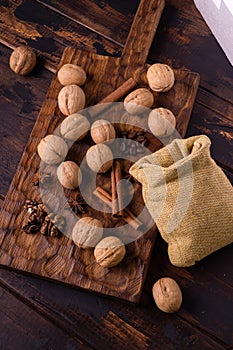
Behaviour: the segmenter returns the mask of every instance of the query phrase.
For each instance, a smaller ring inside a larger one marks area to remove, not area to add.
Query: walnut
[[[62,136],[66,139],[73,141],[75,141],[83,139],[87,134],[89,130],[90,126],[90,124],[86,117],[80,114],[76,113],[71,115],[64,119],[60,126],[60,132]]]
[[[77,65],[71,64],[64,64],[59,70],[57,74],[58,79],[61,84],[67,86],[67,85],[71,85],[73,84],[81,86],[85,83],[86,79],[86,73],[83,69],[83,68]]]
[[[123,259],[125,255],[126,251],[125,247],[121,240],[118,238],[113,236],[109,236],[101,240],[96,246],[94,251],[94,255],[97,263],[104,267],[109,267],[107,268],[113,267],[119,264]]]
[[[68,152],[68,147],[66,143],[61,137],[53,135],[47,135],[46,137],[42,139],[38,145],[37,150],[40,157],[45,163],[50,164],[57,164],[63,161],[65,158]]]
[[[97,120],[92,124],[91,131],[91,136],[93,140],[96,144],[105,142],[106,141],[110,141],[111,139],[111,143],[116,136],[116,132],[113,126],[109,121],[105,120]]]
[[[152,133],[157,137],[161,137],[168,136],[172,134],[175,128],[176,124],[176,119],[172,112],[168,109],[164,108],[160,107],[162,108],[157,108],[151,111],[148,118],[148,125]]]
[[[57,176],[59,181],[64,188],[70,189],[72,190],[78,187],[82,180],[82,174],[80,169],[78,165],[75,163],[71,161],[66,161],[61,163],[57,169]]]
[[[101,222],[97,219],[95,219],[91,217],[83,217],[76,223],[73,229],[72,234],[72,238],[75,244],[79,247],[84,248],[82,249],[92,248],[96,246],[96,245],[101,239],[103,235],[103,226]]]
[[[111,150],[107,145],[103,144],[100,143],[89,148],[86,154],[86,160],[88,165],[91,170],[97,173],[104,173],[111,168],[113,161],[113,155]]]
[[[151,108],[154,102],[154,97],[153,95],[148,89],[144,88],[140,88],[135,90],[128,95],[126,97],[124,101],[124,107],[128,113],[133,114],[139,114],[144,112],[146,107],[147,108]]]
[[[67,85],[69,86],[64,86],[59,93],[58,98],[58,104],[61,111],[64,115],[70,115],[75,113],[83,109],[85,106],[86,99],[84,91],[78,86],[76,85]]]
[[[182,294],[180,289],[176,281],[171,278],[165,277],[167,278],[162,278],[155,283],[152,290],[153,297],[155,302],[159,309],[167,313],[173,313],[178,311],[182,303]]]
[[[147,74],[148,83],[150,87],[153,91],[162,92],[168,91],[169,90],[173,87],[175,80],[174,73],[171,67],[168,66],[168,65],[157,63],[158,64],[154,64],[148,69]]]
[[[24,76],[25,75],[29,74],[34,68],[36,64],[36,55],[34,51],[30,47],[24,46],[20,46],[15,49],[12,53],[10,57],[9,64],[11,69],[16,73]]]

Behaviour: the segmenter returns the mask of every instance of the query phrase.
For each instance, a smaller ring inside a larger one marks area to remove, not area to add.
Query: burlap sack
[[[176,139],[170,144],[155,153],[141,159],[130,168],[130,172],[142,185],[143,198],[163,238],[168,244],[168,252],[171,263],[177,266],[190,266],[215,251],[233,242],[233,189],[227,178],[211,157],[210,152],[210,139],[205,135],[192,137],[184,140]]]

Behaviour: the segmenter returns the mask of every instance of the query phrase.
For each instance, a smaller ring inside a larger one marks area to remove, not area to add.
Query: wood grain
[[[201,78],[201,86],[214,95],[217,95],[227,102],[233,103],[233,72],[231,64],[227,59],[217,41],[214,37],[192,0],[166,0],[166,6],[162,17],[160,23],[156,37],[152,44],[151,50],[148,58],[150,62],[167,62],[177,68],[181,68],[186,67],[200,74]]]
[[[104,350],[109,350],[109,348],[116,350],[121,350],[125,349],[125,345],[131,338],[130,349],[137,350],[143,346],[150,350],[156,349],[161,350],[174,348],[174,344],[178,344],[181,349],[200,349],[217,350],[230,349],[226,344],[224,345],[216,341],[207,333],[204,334],[177,315],[167,315],[161,312],[155,307],[151,295],[147,295],[147,302],[139,307],[105,298],[87,294],[62,285],[58,285],[13,272],[6,271],[2,269],[0,272],[0,282],[2,283],[14,293],[22,295],[30,306],[32,308],[51,321],[57,326],[68,333],[70,338],[76,337],[83,341],[87,342],[91,348],[100,348]],[[182,287],[183,294],[188,296],[189,290]]]
[[[154,253],[151,260],[151,265],[145,287],[146,291],[150,292],[154,281],[164,276],[173,277],[180,284],[184,297],[182,307],[178,314],[178,316],[185,320],[194,327],[200,328],[209,334],[214,339],[220,338],[227,349],[231,349],[233,345],[232,330],[233,317],[232,313],[225,311],[231,309],[233,304],[232,287],[233,277],[230,263],[233,251],[233,246],[232,244],[225,248],[220,250],[206,258],[193,267],[188,269],[178,268],[178,269],[171,264],[166,253],[167,249],[167,245],[159,236],[156,242]]]
[[[12,72],[8,66],[8,62],[11,52],[11,50],[1,45],[0,48],[0,71],[5,73],[1,76],[0,89],[0,100],[1,120],[0,137],[1,143],[0,166],[0,174],[1,178],[0,185],[0,192],[2,195],[6,195],[21,156],[45,97],[52,78],[52,74],[40,66],[37,66],[33,73],[25,78]]]
[[[36,147],[41,138],[53,131],[63,118],[57,108],[57,95],[61,88],[55,76],[51,84],[46,100],[42,108],[7,196],[3,210],[3,219],[2,223],[3,233],[1,239],[2,258],[0,260],[2,264],[67,283],[93,291],[102,293],[137,302],[140,296],[145,278],[147,269],[155,238],[155,227],[131,246],[128,253],[129,258],[118,267],[110,271],[101,268],[94,263],[93,256],[90,252],[78,250],[68,238],[64,237],[56,242],[41,236],[26,237],[22,230],[23,219],[20,213],[20,207],[27,197],[31,198],[36,195],[31,182],[33,174],[39,166],[39,160],[36,154]],[[93,105],[118,86],[125,80],[132,76],[140,84],[146,84],[146,68],[136,64],[125,70],[121,62],[127,60],[125,55],[121,58],[106,57],[73,49],[66,48],[59,66],[65,63],[77,63],[84,67],[89,77],[84,88],[87,99],[87,105]],[[172,92],[166,94],[166,100],[162,99],[161,103],[172,107],[177,116],[178,129],[183,137],[186,131],[199,80],[198,75],[184,71],[176,71],[176,85]],[[127,42],[131,43],[139,32],[131,31]],[[147,7],[147,2],[142,0],[139,15],[143,10],[143,4]],[[142,41],[148,41],[147,34],[140,33],[143,37]],[[136,62],[131,54],[129,54],[129,62]],[[159,2],[160,5],[157,9],[160,15],[163,4]],[[138,210],[140,206],[140,201],[136,201]],[[154,36],[150,36],[151,43]],[[153,24],[157,27],[157,21]],[[9,232],[14,232],[13,236]]]
[[[21,349],[30,350],[34,348],[41,349],[55,349],[64,348],[86,350],[91,349],[90,347],[75,337],[71,338],[67,332],[57,327],[50,321],[42,316],[30,307],[22,302],[23,297],[20,300],[13,294],[6,290],[0,281],[0,292],[1,302],[4,307],[1,307],[0,314],[1,340],[1,347],[6,350],[17,349]],[[13,328],[15,332],[11,332]]]
[[[45,6],[70,18],[85,27],[94,31],[102,36],[118,45],[123,47],[125,44],[139,1],[135,1],[132,7],[126,11],[121,7],[116,9],[117,3],[94,2],[90,0],[79,0],[78,7],[76,3],[71,0],[66,1],[65,3],[57,0],[38,1]]]
[[[21,229],[23,221],[20,209],[26,198],[30,198],[36,195],[31,182],[33,176],[39,165],[39,160],[36,154],[36,147],[40,139],[47,133],[51,133],[63,118],[57,110],[57,96],[61,87],[55,76],[51,84],[46,100],[42,108],[29,140],[8,194],[2,213],[1,257],[0,262],[5,265],[31,272],[49,278],[53,278],[63,282],[132,301],[138,301],[140,296],[155,238],[155,227],[133,245],[132,258],[124,264],[110,272],[95,265],[93,258],[89,253],[77,251],[73,244],[66,237],[54,242],[42,236],[28,237]],[[109,57],[105,57],[90,53],[84,53],[68,47],[64,53],[60,66],[69,62],[82,64],[90,77],[95,76],[97,80],[90,79],[85,86],[88,104],[92,104],[103,97],[104,86],[115,87],[116,79],[109,73],[120,69],[120,60]],[[176,72],[177,81],[181,83],[182,77],[186,93],[176,99],[178,105],[174,105],[174,96],[178,96],[179,92],[174,88],[174,92],[167,96],[167,105],[173,104],[173,108],[181,112],[176,115],[181,134],[185,132],[186,118],[188,121],[194,97],[193,89],[198,83],[198,76],[186,73]],[[69,247],[60,254],[58,248],[60,245]],[[94,270],[88,270],[87,265],[94,266]],[[82,259],[77,261],[77,257],[81,254]],[[5,232],[15,232],[12,236]],[[105,67],[105,74],[103,74],[103,67]],[[138,256],[135,251],[141,252]],[[84,265],[79,263],[84,260]],[[124,279],[120,279],[123,273]],[[125,283],[123,287],[121,280]],[[90,63],[94,61],[96,65]],[[99,277],[103,275],[104,279]],[[70,256],[70,260],[66,259]]]
[[[142,294],[142,306],[137,308],[75,290],[46,281],[0,269],[1,280],[5,288],[18,295],[20,299],[24,296],[24,303],[31,306],[36,312],[38,328],[41,323],[38,313],[43,315],[68,334],[69,338],[75,336],[90,341],[92,348],[101,348],[106,339],[106,348],[125,349],[124,334],[124,325],[119,321],[113,321],[119,338],[114,337],[110,329],[111,337],[107,331],[102,332],[102,316],[106,317],[108,321],[119,317],[149,338],[149,349],[161,349],[175,347],[185,349],[232,349],[232,333],[229,329],[232,305],[230,298],[232,294],[232,247],[227,247],[204,260],[195,267],[195,275],[193,269],[167,269],[168,261],[157,256],[166,256],[166,246],[156,245],[147,279],[152,283],[157,279],[156,269],[159,267],[158,275],[165,273],[176,279],[178,272],[185,301],[185,312],[177,321],[175,315],[164,315],[155,309],[149,289]],[[190,136],[194,133],[198,133],[206,122],[205,115],[208,115],[208,124],[222,112],[221,121],[217,123],[216,127],[208,130],[214,146],[216,136],[218,140],[218,146],[213,154],[214,158],[224,159],[225,154],[229,154],[231,145],[221,132],[229,122],[223,115],[231,116],[230,111],[232,107],[232,87],[231,70],[224,55],[199,14],[194,8],[192,0],[166,0],[166,7],[155,38],[155,42],[150,53],[156,61],[170,62],[169,58],[175,58],[174,65],[178,67],[187,66],[199,71],[204,78],[190,122],[188,132]],[[52,75],[44,69],[24,79],[9,73],[6,63],[11,51],[0,45],[1,77],[1,123],[4,123],[4,128],[0,128],[2,135],[0,140],[1,148],[6,150],[2,155],[0,166],[0,183],[2,194],[6,193],[36,116],[43,100]],[[131,8],[135,8],[135,1],[112,0],[95,2],[99,6],[111,6],[122,12],[121,7],[125,10],[125,15],[132,13]],[[1,332],[1,346],[5,349],[15,331],[15,320],[19,314],[11,313],[12,322],[8,319],[7,338],[4,331]],[[28,101],[26,89],[22,89],[25,83],[33,89],[34,97]],[[233,164],[228,162],[230,170],[224,170],[233,183]],[[2,309],[13,300],[9,296],[2,300]],[[216,106],[218,111],[212,112],[212,101],[219,95]],[[27,116],[33,121],[24,129],[23,122]],[[27,344],[28,334],[16,333]],[[107,17],[111,17],[112,12],[111,8],[102,21],[104,27]],[[24,115],[20,109],[26,110],[29,103],[31,112]],[[14,85],[19,81],[21,89],[15,90]],[[36,336],[33,348],[41,341]],[[104,48],[98,46],[98,51],[104,55]],[[16,122],[7,123],[8,116]],[[1,1],[1,5],[7,6],[8,1]],[[49,53],[49,45],[42,48]],[[46,339],[53,338],[49,331]],[[114,314],[106,316],[110,309]],[[25,349],[26,345],[22,344],[19,348]],[[63,11],[68,14],[69,6]],[[30,320],[30,313],[24,318]],[[3,85],[6,92],[3,98]],[[2,324],[1,329],[5,328],[7,324]],[[101,327],[95,327],[100,321]],[[60,339],[60,333],[54,332]],[[100,16],[104,13],[99,9]],[[211,129],[216,131],[211,135]],[[208,86],[208,91],[203,85]],[[25,91],[21,96],[20,91]],[[33,297],[38,297],[36,302]],[[10,348],[15,348],[14,343]],[[125,39],[128,33],[124,33]]]
[[[1,20],[0,25],[0,42],[9,47],[14,48],[23,44],[29,45],[35,49],[39,58],[39,61],[44,62],[46,67],[54,73],[63,51],[66,46],[72,45],[80,49],[85,49],[89,51],[99,53],[105,51],[105,54],[119,56],[121,52],[119,45],[109,42],[105,38],[73,21],[59,13],[51,10],[44,6],[42,3],[31,0],[24,0],[10,1],[10,7],[8,4],[0,3]],[[7,30],[10,26],[11,30]]]

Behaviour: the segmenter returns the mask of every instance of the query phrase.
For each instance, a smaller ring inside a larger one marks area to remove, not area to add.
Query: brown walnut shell
[[[61,111],[64,115],[70,115],[76,113],[81,110],[85,107],[86,99],[84,91],[78,86],[73,84],[73,85],[64,86],[59,93],[58,98],[58,105]]]
[[[165,92],[169,90],[173,87],[175,80],[174,73],[171,67],[165,64],[156,63],[151,66],[150,67],[147,72],[147,75],[148,83],[150,87],[153,91],[160,92]]]
[[[34,51],[34,50],[29,47],[25,46],[20,46],[15,49],[12,53],[10,57],[9,64],[11,69],[16,73],[24,76],[25,75],[29,74],[34,68],[36,64],[36,55]]]
[[[85,83],[86,79],[86,73],[83,68],[77,65],[71,64],[64,64],[59,70],[57,74],[58,79],[61,84],[65,86],[74,84],[77,85],[81,86]]]
[[[82,175],[81,171],[79,167],[75,162],[71,161],[66,161],[61,163],[57,169],[57,176],[59,181],[64,188],[70,189],[72,190],[77,188],[80,184],[82,180]]]
[[[157,108],[151,111],[148,118],[148,125],[152,133],[157,137],[161,137],[170,136],[173,132],[175,128],[176,124],[176,119],[174,115],[169,109],[164,108],[160,107],[162,108]]]
[[[97,173],[104,173],[111,168],[113,161],[113,155],[111,150],[107,145],[99,143],[89,148],[86,154],[86,158],[87,164],[91,170]]]
[[[97,263],[104,267],[110,268],[115,266],[119,264],[123,259],[125,255],[126,251],[124,244],[123,244],[119,238],[113,236],[109,236],[101,240],[96,246],[94,251],[94,255]]]
[[[171,278],[165,277],[166,278],[162,278],[155,283],[152,290],[153,297],[155,302],[159,309],[167,313],[173,313],[178,311],[182,303],[182,294],[180,288],[176,282],[176,281]]]
[[[154,101],[154,97],[150,90],[149,90],[145,88],[140,88],[133,91],[128,95],[126,97],[124,101],[124,107],[128,113],[133,114],[140,114],[146,111],[146,108],[151,108],[153,105]]]
[[[82,249],[92,248],[96,246],[96,245],[101,239],[103,235],[103,226],[100,220],[92,218],[93,217],[83,217],[76,223],[73,229],[72,234],[72,238],[75,244],[79,247],[84,248]]]
[[[38,145],[37,150],[40,157],[45,163],[50,164],[57,164],[63,161],[65,158],[68,152],[68,147],[66,143],[61,137],[54,135],[47,135],[46,137],[42,139]]]
[[[113,141],[113,138],[114,140],[116,136],[116,132],[113,126],[109,121],[105,120],[98,120],[94,122],[91,127],[91,136],[93,140],[96,144],[105,142],[106,141]]]

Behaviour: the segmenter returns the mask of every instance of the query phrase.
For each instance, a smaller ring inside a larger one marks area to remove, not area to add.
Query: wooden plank
[[[114,350],[125,349],[125,344],[130,342],[130,349],[134,350],[145,349],[156,349],[160,350],[169,349],[173,349],[175,344],[178,344],[181,349],[201,349],[218,350],[229,349],[226,344],[222,344],[221,341],[215,340],[210,337],[181,319],[175,315],[168,315],[161,312],[155,307],[151,296],[148,298],[147,303],[139,307],[94,296],[61,285],[57,285],[12,272],[0,269],[0,281],[13,292],[19,293],[21,297],[25,298],[31,307],[53,322],[61,328],[65,327],[66,331],[70,334],[75,335],[82,340],[86,340],[91,347],[106,350],[110,348]]]
[[[233,344],[233,331],[232,327],[233,321],[233,315],[230,311],[233,306],[233,296],[232,292],[233,286],[233,276],[230,262],[232,258],[233,245],[224,248],[206,258],[194,266],[189,268],[178,268],[173,266],[169,261],[167,253],[167,244],[158,236],[152,258],[145,289],[150,292],[154,282],[160,278],[166,276],[174,278],[180,284],[183,294],[183,304],[177,315],[194,327],[201,329],[214,339],[221,339],[227,348],[232,348]]]
[[[96,2],[89,0],[79,0],[78,4],[70,0],[65,2],[58,0],[50,0],[46,1],[37,0],[37,1],[50,9],[63,15],[87,28],[92,30],[104,37],[120,46],[124,46],[138,5],[140,1],[136,1],[130,6],[125,6],[120,2],[115,2],[111,1],[105,2]]]
[[[33,192],[32,177],[39,165],[39,159],[36,153],[36,146],[41,137],[53,131],[63,118],[57,110],[57,96],[61,87],[55,76],[51,84],[47,97],[35,125],[8,194],[2,217],[2,254],[1,263],[15,268],[19,268],[49,278],[54,278],[60,281],[110,295],[133,301],[139,300],[155,238],[154,227],[148,232],[146,236],[141,238],[133,248],[132,259],[126,260],[125,264],[111,272],[97,267],[92,256],[86,251],[75,253],[71,256],[82,255],[82,259],[78,261],[68,257],[70,251],[76,249],[67,238],[54,241],[54,253],[61,244],[70,246],[66,251],[68,256],[60,256],[60,263],[66,262],[67,268],[69,258],[71,264],[69,269],[58,275],[53,271],[43,268],[44,264],[41,254],[42,250],[30,245],[30,250],[25,250],[19,246],[16,241],[21,241],[20,236],[26,235],[22,231],[22,225],[21,206],[26,197],[30,198]],[[85,86],[87,99],[87,104],[96,102],[103,97],[105,86],[113,87],[116,82],[114,75],[109,73],[114,71],[119,80],[117,70],[120,66],[120,59],[100,56],[90,53],[89,54],[73,49],[67,49],[64,54],[61,65],[68,62],[76,63],[80,61],[89,76],[95,76],[96,80],[91,79]],[[198,82],[198,77],[187,72],[177,71],[175,76],[179,82],[172,92],[167,94],[167,105],[177,112],[177,124],[181,134],[185,132],[191,109]],[[36,238],[43,249],[43,256],[47,255],[51,260],[50,244],[45,237],[41,236]],[[94,269],[90,271],[84,264],[92,265]],[[182,95],[179,95],[180,87],[183,81]],[[120,277],[123,272],[124,278],[121,285]],[[5,234],[13,230],[15,235]],[[102,71],[101,66],[105,67],[105,75]],[[141,253],[135,256],[134,250]],[[7,264],[5,253],[9,258]],[[20,259],[16,259],[19,252]],[[58,260],[59,253],[55,256]],[[94,279],[89,273],[94,274]],[[99,280],[102,273],[103,278]],[[127,275],[127,284],[125,281]],[[92,64],[93,60],[96,64]],[[179,99],[174,97],[179,96]],[[128,269],[131,264],[134,264]]]
[[[6,195],[22,153],[34,124],[36,118],[46,94],[47,90],[52,78],[52,74],[48,71],[39,66],[38,65],[31,75],[26,77],[19,76],[12,72],[8,66],[8,62],[11,50],[1,45],[0,48],[0,71],[5,73],[1,76],[0,90],[0,102],[1,118],[0,139],[1,144],[0,167],[0,193]]]
[[[195,106],[193,111],[191,123],[187,133],[188,136],[194,135],[205,134],[212,140],[211,153],[216,162],[226,171],[233,173],[233,162],[232,164],[233,154],[232,144],[233,142],[233,120],[232,116],[233,110],[233,104],[222,100],[218,97],[209,93],[202,89],[199,89]]]
[[[225,55],[195,6],[193,0],[167,0],[165,9],[158,28],[157,36],[152,45],[149,57],[149,62],[166,62],[173,65],[176,69],[185,67],[199,73],[201,77],[201,86],[229,102],[233,103],[233,97],[232,93],[233,87],[233,74],[232,67]]]
[[[23,44],[27,44],[35,49],[41,61],[45,61],[47,68],[53,71],[59,61],[63,51],[66,46],[72,45],[78,48],[93,52],[117,56],[121,54],[121,48],[117,45],[107,40],[101,36],[62,15],[51,10],[39,3],[32,0],[18,0],[16,1],[10,0],[10,6],[4,4],[0,4],[1,19],[0,26],[0,42],[13,48]]]
[[[19,300],[0,285],[1,308],[0,311],[0,320],[1,336],[0,345],[2,349],[7,350],[15,349],[19,350],[44,349],[68,349],[66,348],[73,349],[87,350],[91,348],[82,342],[77,337],[73,337],[57,327],[51,322],[46,319]]]
[[[122,53],[122,59],[121,63],[124,67],[125,65],[132,66],[139,66],[145,63],[147,59],[151,45],[161,16],[165,5],[165,0],[151,1],[141,0],[131,28],[126,43],[125,47]],[[146,17],[146,26],[144,26]]]
[[[76,249],[64,236],[62,242],[56,241],[53,248],[57,252],[56,245],[64,244],[71,247],[65,251],[69,256],[60,256],[56,253],[56,259],[60,259],[59,274],[52,270],[44,268],[51,258],[49,251],[51,242],[44,237],[38,237],[38,243],[43,249],[43,257],[49,256],[42,260],[41,250],[34,249],[31,245],[29,250],[23,252],[22,247],[18,247],[18,242],[21,236],[26,234],[22,232],[22,217],[20,213],[21,204],[26,200],[25,196],[29,198],[34,191],[32,181],[33,174],[39,166],[39,159],[36,153],[36,147],[40,139],[47,133],[51,133],[63,118],[57,110],[57,95],[61,88],[55,76],[51,84],[46,100],[42,108],[13,181],[4,206],[2,227],[4,232],[10,230],[15,232],[13,236],[2,234],[2,252],[5,260],[5,253],[9,256],[8,266],[19,268],[49,278],[55,278],[62,282],[118,297],[131,301],[138,301],[141,293],[155,237],[153,227],[146,236],[141,238],[132,249],[141,253],[133,253],[131,261],[127,260],[126,265],[107,273],[95,265],[93,258],[87,251],[70,254]],[[146,83],[145,67],[137,66],[123,71],[121,64],[121,59],[110,57],[99,56],[92,53],[87,53],[70,49],[66,49],[60,65],[68,62],[81,64],[87,72],[89,77],[96,77],[88,80],[84,88],[87,99],[87,105],[96,103],[125,79],[131,76],[138,80],[139,86]],[[171,108],[177,116],[177,125],[178,129],[183,137],[186,131],[199,80],[197,75],[184,71],[176,71],[176,84],[172,91],[166,94],[166,100],[162,99],[163,105]],[[71,257],[72,254],[82,256],[81,261],[76,261]],[[22,259],[17,260],[17,249]],[[149,40],[145,35],[141,41]],[[86,267],[93,264],[93,270]],[[99,273],[104,276],[100,281]],[[134,267],[128,268],[134,261]],[[125,276],[121,282],[121,273]],[[134,62],[130,54],[128,58]],[[140,201],[136,201],[138,209]],[[63,265],[66,260],[66,270]],[[68,260],[71,264],[68,269]],[[125,54],[122,60],[126,60]],[[90,275],[94,273],[94,279]],[[133,37],[134,33],[129,35]]]

